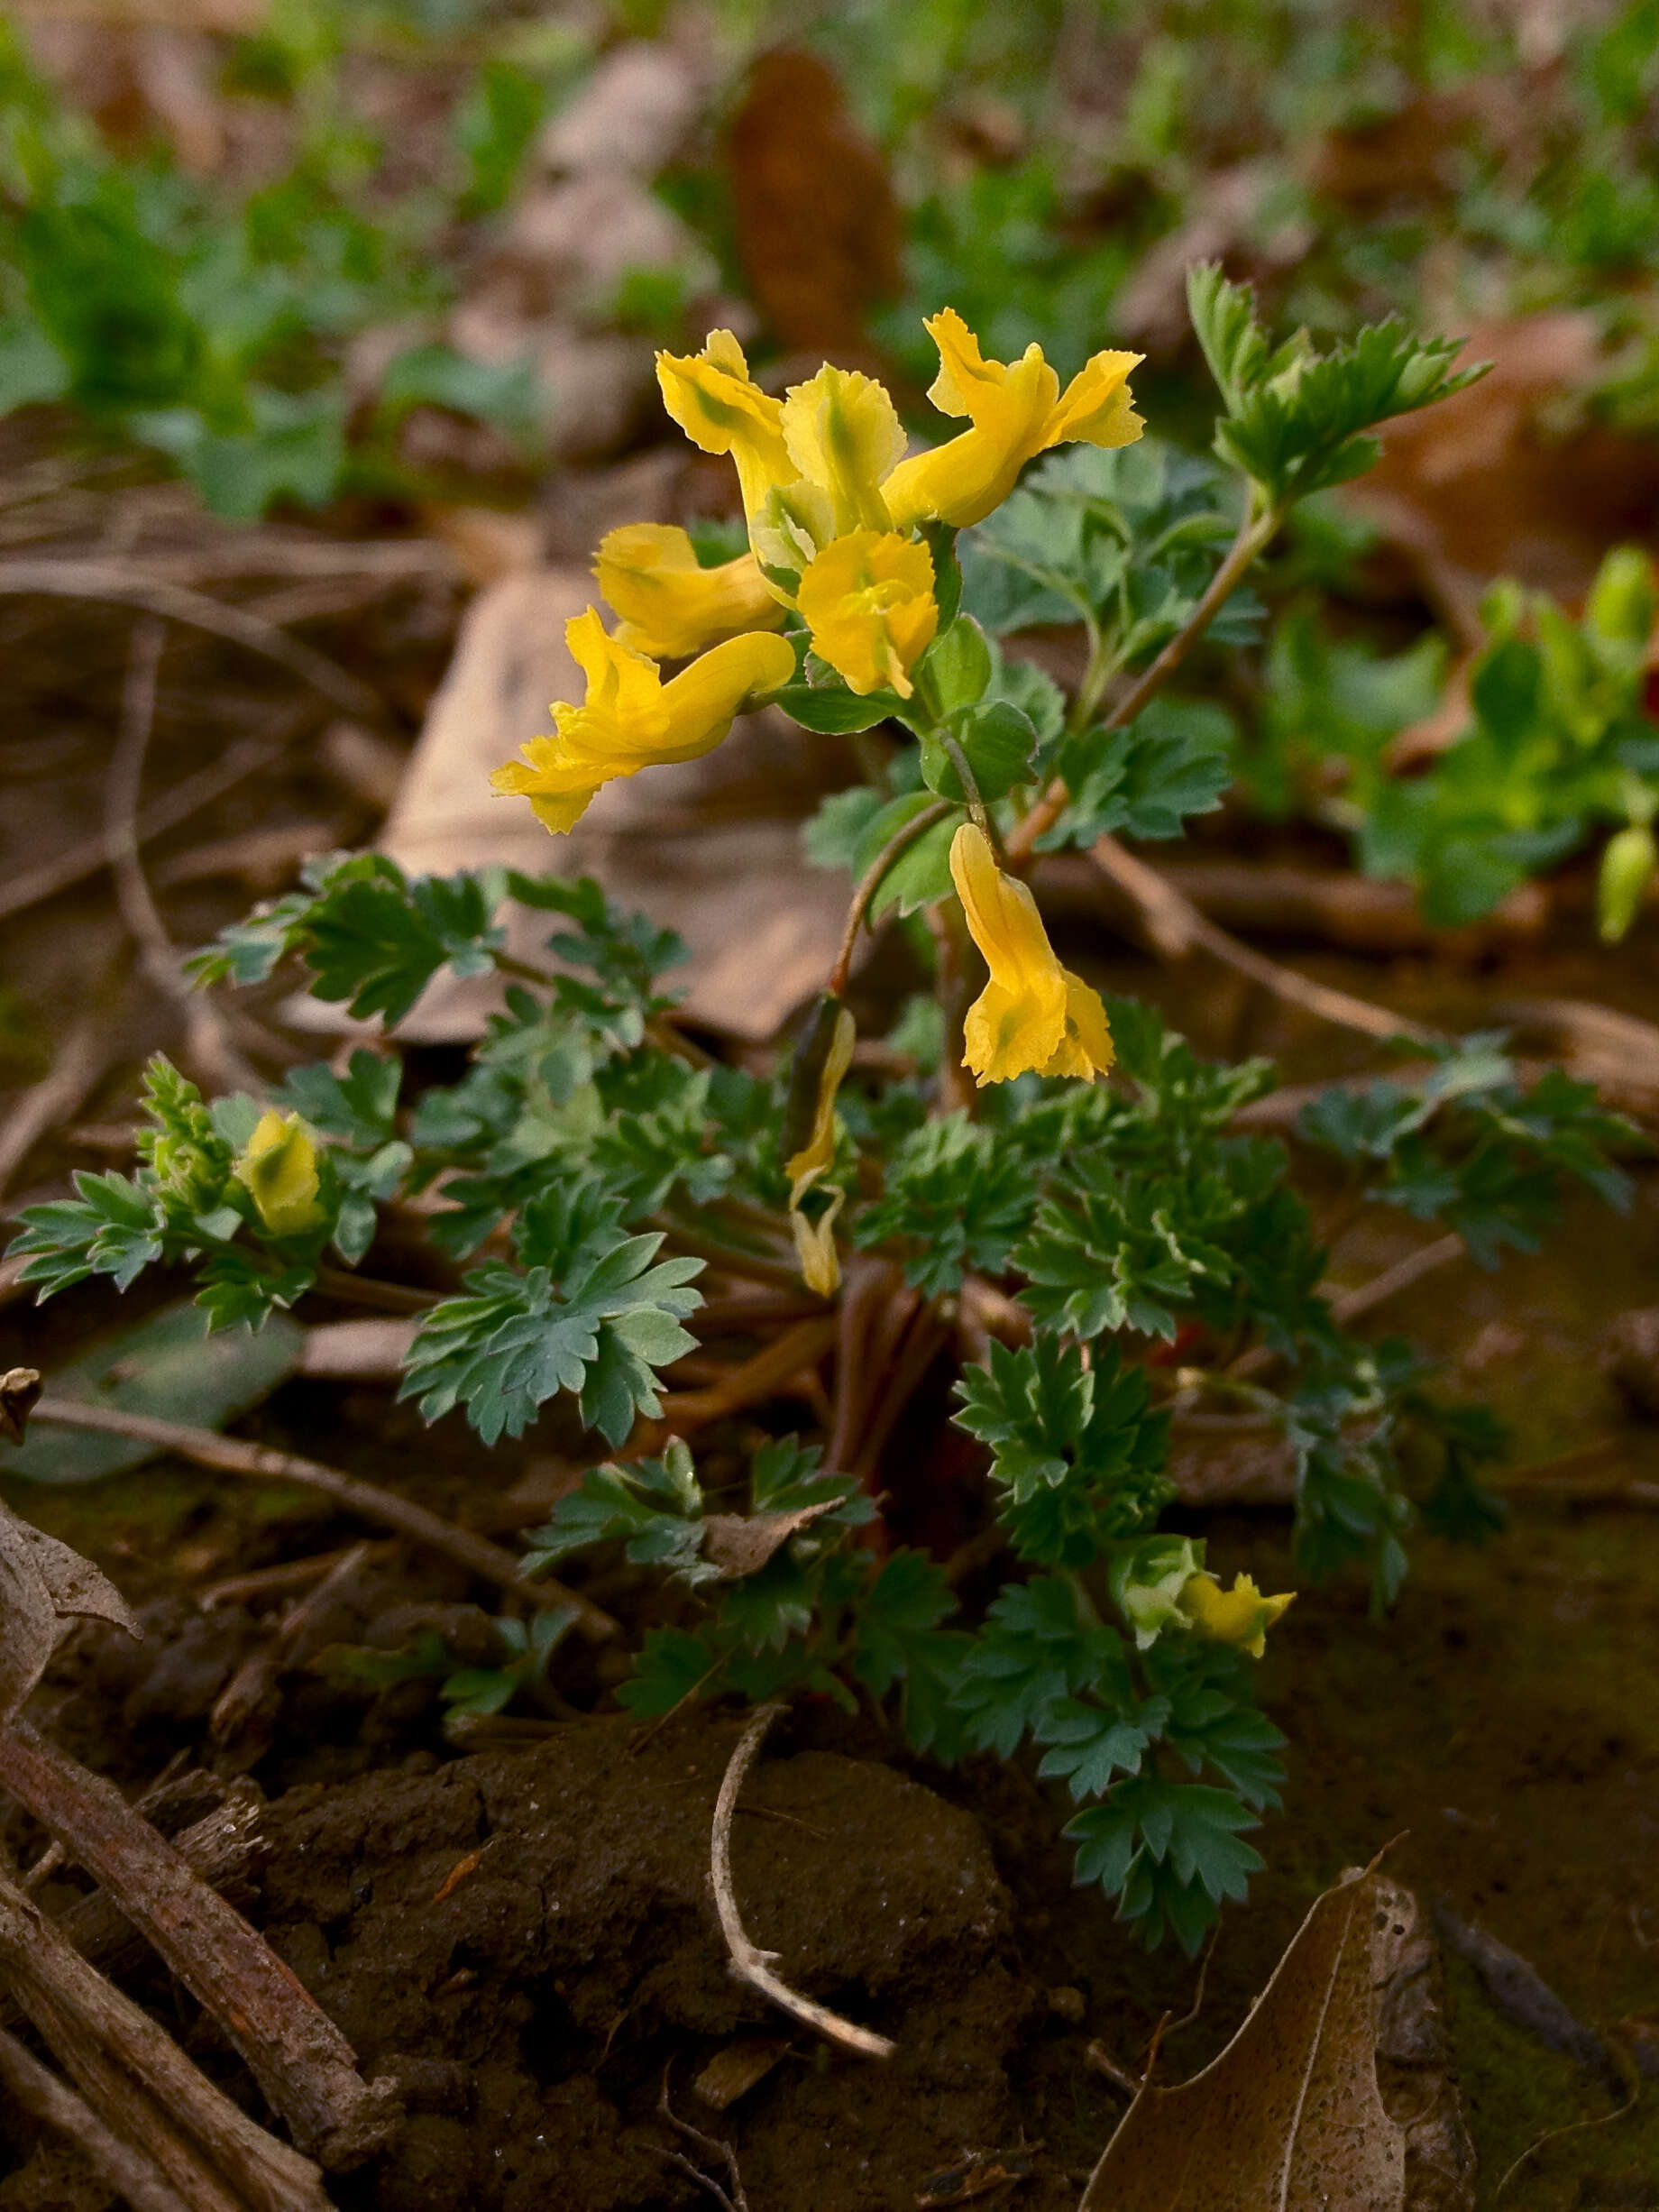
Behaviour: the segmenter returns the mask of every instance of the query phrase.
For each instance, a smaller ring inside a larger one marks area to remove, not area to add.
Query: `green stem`
[[[554,984],[556,978],[554,973],[536,964],[524,960],[498,949],[491,956],[498,972],[513,978],[546,987]]]
[[[957,773],[970,816],[997,854],[1002,858],[1002,841],[998,831],[985,807],[969,761],[958,740],[943,728],[937,728],[935,733],[941,747]]]
[[[859,929],[869,904],[888,870],[907,848],[950,812],[950,803],[941,800],[921,810],[891,836],[857,884],[850,904],[840,943],[826,985],[827,993],[838,997],[844,996]]]
[[[1123,727],[1134,720],[1178,668],[1277,530],[1281,517],[1275,508],[1258,512],[1252,498],[1235,539],[1187,624],[1166,646],[1098,727],[1103,734]],[[1069,803],[1071,794],[1064,778],[1056,777],[1040,800],[1018,823],[1008,840],[1008,860],[1016,867],[1030,858],[1038,840],[1050,829]]]

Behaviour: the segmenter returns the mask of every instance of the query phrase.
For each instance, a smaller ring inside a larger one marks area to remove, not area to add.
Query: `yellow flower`
[[[839,1286],[840,1273],[833,1229],[846,1197],[841,1188],[821,1182],[833,1162],[836,1147],[835,1112],[839,1089],[851,1063],[856,1040],[855,1018],[841,1001],[826,995],[803,1041],[791,1088],[792,1116],[809,1111],[811,1118],[804,1143],[784,1162],[791,1181],[790,1218],[803,1280],[810,1290],[827,1298]],[[815,1186],[830,1203],[812,1219],[804,1212],[802,1200]]]
[[[999,870],[987,837],[974,823],[963,823],[953,840],[949,862],[971,935],[990,968],[990,981],[966,1015],[965,1060],[981,1087],[1032,1070],[1045,1076],[1069,1076],[1088,1079],[1108,1069],[1114,1056],[1104,1010],[1098,994],[1058,963],[1029,888]]]
[[[669,416],[703,452],[731,455],[737,466],[746,516],[752,525],[773,486],[788,484],[801,473],[789,455],[782,428],[783,403],[753,383],[742,349],[732,332],[718,329],[709,335],[701,355],[680,357],[660,352],[656,358],[658,381]]]
[[[890,396],[880,383],[863,374],[826,365],[812,380],[789,389],[783,408],[782,424],[786,447],[796,473],[829,495],[830,532],[837,537],[857,530],[888,531],[892,525],[880,486],[904,453],[906,436]]]
[[[1288,1610],[1296,1592],[1263,1597],[1253,1579],[1246,1574],[1236,1574],[1232,1591],[1224,1592],[1216,1577],[1205,1573],[1194,1575],[1180,1592],[1179,1607],[1201,1638],[1236,1646],[1258,1659],[1264,1653],[1266,1631]]]
[[[555,731],[532,739],[521,748],[525,757],[495,770],[490,782],[498,793],[527,795],[537,818],[555,834],[571,830],[602,784],[646,767],[693,759],[720,743],[746,699],[776,690],[794,674],[794,651],[783,638],[753,631],[717,646],[665,684],[655,663],[606,634],[597,611],[591,608],[566,624],[566,645],[588,680],[584,704],[555,703]]]
[[[1036,454],[1062,442],[1081,441],[1113,448],[1138,440],[1145,427],[1132,408],[1126,378],[1142,356],[1108,351],[1095,354],[1061,394],[1058,377],[1034,343],[1014,364],[985,361],[976,339],[956,310],[948,308],[926,322],[940,353],[941,368],[929,396],[944,413],[969,418],[973,427],[931,451],[898,464],[883,489],[893,522],[901,528],[935,519],[960,528],[979,522],[1007,497],[1025,464]]]
[[[887,687],[908,698],[913,688],[908,673],[937,631],[939,618],[932,559],[926,546],[895,533],[864,529],[837,537],[811,561],[801,578],[796,602],[811,630],[812,647],[860,695]]]
[[[310,1131],[298,1114],[284,1115],[269,1107],[257,1124],[244,1151],[234,1164],[234,1172],[248,1189],[262,1224],[279,1237],[300,1234],[316,1226],[324,1216],[317,1200],[320,1182],[316,1146]]]
[[[614,528],[600,542],[593,572],[605,599],[621,619],[615,638],[628,649],[660,658],[680,659],[746,632],[781,628],[785,611],[765,583],[752,553],[716,566],[701,567],[690,538],[682,528],[646,523]]]

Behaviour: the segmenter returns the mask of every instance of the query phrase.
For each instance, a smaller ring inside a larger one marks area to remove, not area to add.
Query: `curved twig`
[[[0,559],[0,595],[43,595],[128,605],[238,644],[285,667],[350,714],[381,721],[385,711],[380,697],[328,656],[289,637],[274,624],[246,610],[115,563],[92,560]]]
[[[1423,1044],[1438,1041],[1436,1033],[1406,1016],[1309,978],[1247,946],[1212,921],[1153,868],[1109,835],[1102,835],[1090,849],[1090,859],[1134,904],[1158,952],[1175,959],[1201,950],[1276,996],[1324,1021],[1379,1039],[1406,1038]]]
[[[129,1436],[209,1468],[272,1482],[286,1482],[325,1495],[343,1507],[448,1556],[539,1609],[559,1604],[575,1608],[577,1630],[595,1641],[619,1634],[617,1620],[588,1599],[547,1577],[528,1578],[513,1555],[490,1541],[445,1519],[409,1500],[325,1465],[274,1448],[223,1436],[213,1431],[107,1407],[43,1399],[34,1406],[30,1418],[46,1425]]]
[[[772,1969],[777,1954],[760,1950],[745,1932],[736,1899],[730,1861],[730,1827],[741,1785],[768,1730],[784,1708],[781,1701],[772,1701],[756,1710],[734,1750],[725,1774],[715,1809],[710,1846],[710,1871],[716,1905],[734,1972],[786,2012],[843,2048],[874,2057],[890,2057],[896,2046],[891,2040],[858,2026],[828,2008],[792,1990]]]

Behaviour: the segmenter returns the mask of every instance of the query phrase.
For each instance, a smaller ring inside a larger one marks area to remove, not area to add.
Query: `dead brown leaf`
[[[18,1366],[0,1375],[0,1436],[19,1446],[25,1440],[27,1418],[41,1393],[42,1383],[39,1370]]]
[[[722,1579],[734,1579],[757,1572],[791,1537],[833,1510],[839,1500],[831,1499],[791,1511],[753,1515],[711,1514],[703,1518],[703,1556],[719,1569]]]
[[[137,1640],[143,1633],[118,1591],[96,1566],[60,1541],[0,1507],[0,1724],[10,1720],[31,1694],[49,1664],[69,1620],[97,1618],[118,1627]]]
[[[1191,2081],[1169,2089],[1144,2087],[1116,2131],[1086,2190],[1078,2212],[1260,2212],[1269,2205],[1288,2212],[1404,2212],[1407,2133],[1385,2109],[1378,2083],[1372,1951],[1381,1898],[1377,1877],[1370,1872],[1346,1877],[1315,1904],[1244,2025],[1220,2056]]]
[[[738,252],[751,295],[786,348],[844,358],[868,353],[866,310],[901,290],[899,210],[881,151],[859,131],[834,73],[815,55],[780,50],[759,57],[730,124],[728,142]]]
[[[1388,427],[1379,464],[1346,494],[1412,562],[1426,592],[1467,643],[1480,642],[1478,605],[1491,578],[1507,574],[1571,602],[1581,598],[1609,546],[1622,541],[1655,544],[1654,509],[1659,498],[1659,442],[1636,440],[1582,417],[1581,399],[1596,384],[1601,365],[1598,325],[1589,314],[1556,313],[1482,324],[1471,329],[1462,359],[1492,363],[1489,374],[1453,398]]]
[[[755,2035],[738,2039],[716,2052],[692,2081],[693,2093],[712,2109],[722,2112],[758,2083],[790,2049],[786,2037]]]
[[[497,863],[529,871],[594,875],[615,899],[681,932],[692,950],[690,966],[673,971],[692,1019],[749,1039],[767,1038],[821,982],[836,950],[849,888],[845,879],[805,867],[798,825],[824,793],[847,779],[842,741],[807,736],[765,713],[741,718],[724,744],[702,759],[607,785],[570,837],[551,838],[524,804],[491,794],[489,773],[548,725],[549,702],[581,697],[582,681],[564,644],[564,622],[598,598],[591,575],[576,566],[531,570],[500,580],[474,601],[380,844],[411,872],[442,872]],[[420,1039],[474,1036],[499,995],[490,985],[454,985],[440,978],[400,1031]],[[510,949],[520,957],[541,959],[546,923],[530,915]],[[298,1023],[337,1028],[338,1018],[312,1000],[295,1000],[286,1011]]]

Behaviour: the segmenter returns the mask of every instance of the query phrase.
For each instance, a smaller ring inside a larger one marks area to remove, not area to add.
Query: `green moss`
[[[1611,2104],[1608,2091],[1572,2058],[1546,2048],[1496,2009],[1471,1968],[1453,1955],[1446,1960],[1447,1995],[1458,2077],[1480,2162],[1480,2205],[1493,2204],[1498,2186],[1521,2154],[1538,2145],[1501,2194],[1505,2212],[1577,2212],[1581,2206],[1659,2204],[1659,2098],[1649,2093],[1632,2112]],[[1558,2130],[1575,2131],[1544,2142]]]

